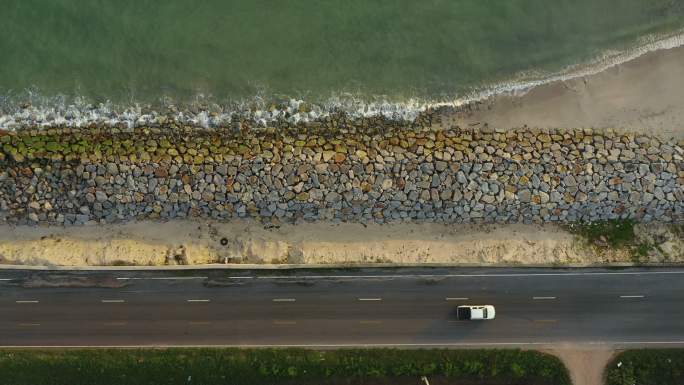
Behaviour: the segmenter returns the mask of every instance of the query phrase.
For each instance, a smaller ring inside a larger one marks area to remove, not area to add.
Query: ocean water
[[[293,0],[0,0],[0,110],[5,116],[17,113],[16,109],[26,101],[62,113],[71,105],[97,104],[101,113],[126,110],[134,114],[138,104],[188,104],[198,101],[233,106],[256,100],[267,106],[271,101],[300,100],[317,105],[321,114],[334,103],[369,110],[396,110],[402,104],[447,101],[522,79],[542,79],[571,65],[596,59],[607,52],[627,51],[648,36],[662,36],[684,28],[684,1],[672,0]],[[287,102],[291,111],[297,110],[300,102]],[[38,121],[51,111],[35,112]]]

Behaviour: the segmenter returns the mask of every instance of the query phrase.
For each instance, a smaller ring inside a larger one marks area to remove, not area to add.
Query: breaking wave
[[[132,127],[154,124],[164,125],[173,122],[182,125],[203,128],[224,127],[238,121],[249,121],[253,126],[264,127],[276,122],[295,124],[323,121],[332,115],[342,113],[352,119],[375,117],[391,121],[411,122],[429,109],[456,108],[470,103],[479,102],[501,94],[521,95],[536,87],[553,82],[569,80],[595,74],[653,51],[676,48],[684,45],[684,30],[665,36],[649,36],[641,39],[635,47],[622,51],[609,51],[589,62],[568,67],[556,73],[544,75],[532,73],[520,74],[515,81],[504,82],[477,90],[460,98],[449,100],[430,100],[410,99],[400,103],[379,97],[370,100],[345,94],[332,97],[322,103],[312,103],[297,99],[274,101],[260,95],[247,101],[227,103],[217,103],[199,95],[196,101],[180,107],[167,100],[162,100],[159,108],[139,103],[123,106],[108,102],[94,104],[82,97],[71,100],[64,96],[46,97],[37,92],[29,90],[22,95],[0,95],[0,130],[13,130],[29,127],[52,127],[56,126],[85,127],[89,126]]]

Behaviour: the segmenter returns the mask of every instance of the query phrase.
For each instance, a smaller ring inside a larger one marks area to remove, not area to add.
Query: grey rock
[[[519,200],[524,203],[529,203],[531,202],[532,194],[530,190],[525,189],[523,190],[518,191],[517,195]]]
[[[575,187],[577,186],[577,182],[574,176],[572,175],[566,175],[563,179],[564,184],[569,187]]]
[[[118,175],[119,171],[118,166],[114,163],[107,163],[106,168],[108,174],[113,175]]]
[[[329,192],[325,197],[325,201],[329,203],[338,202],[342,199],[341,195],[336,192]]]
[[[96,200],[99,202],[103,202],[108,200],[108,197],[106,193],[102,191],[98,190],[95,193]]]

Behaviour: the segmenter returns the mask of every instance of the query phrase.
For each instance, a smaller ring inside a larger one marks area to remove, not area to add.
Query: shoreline
[[[663,113],[648,111],[651,105],[669,104],[683,96],[684,72],[679,64],[684,60],[684,32],[678,31],[665,35],[644,37],[634,47],[621,51],[606,52],[591,61],[570,66],[563,70],[538,77],[518,75],[516,80],[502,82],[475,92],[469,96],[449,102],[429,102],[412,99],[402,103],[391,102],[378,98],[368,102],[342,95],[317,104],[295,99],[277,102],[256,98],[250,102],[234,103],[228,106],[210,102],[181,108],[172,104],[158,110],[140,103],[119,110],[111,102],[95,105],[82,101],[68,105],[58,97],[52,98],[52,105],[34,106],[29,103],[17,107],[14,113],[0,114],[0,130],[22,130],[27,128],[82,127],[92,126],[131,129],[136,127],[172,124],[208,129],[239,126],[257,130],[268,126],[282,127],[325,128],[330,120],[345,119],[352,125],[363,126],[381,120],[388,124],[432,126],[458,125],[465,127],[483,122],[495,127],[507,129],[524,126],[554,128],[604,128],[625,129],[658,135],[684,138],[684,128],[675,127],[674,116],[684,115],[679,105]],[[569,119],[576,114],[577,97],[573,99],[569,93],[592,94],[588,96],[604,102],[583,120]],[[621,85],[655,71],[659,72],[649,78],[652,84],[627,89]],[[646,89],[654,83],[667,88],[669,92],[664,96]],[[594,95],[595,90],[579,90],[580,86],[596,83],[604,94]],[[525,106],[523,115],[511,117],[511,108]],[[550,106],[540,95],[557,100]],[[629,71],[627,80],[620,73],[623,67]],[[607,119],[618,115],[627,115],[626,119]],[[627,91],[627,98],[613,90]],[[639,111],[629,112],[639,109],[644,102],[648,104]],[[554,119],[548,117],[553,114],[561,116]],[[545,106],[535,109],[536,104]]]
[[[621,64],[595,75],[556,82],[537,87],[520,96],[501,94],[461,111],[443,111],[441,118],[443,126],[456,125],[472,127],[487,126],[509,129],[522,126],[551,128],[555,127],[570,128],[590,127],[598,130],[615,129],[657,136],[664,139],[684,140],[684,104],[677,102],[684,99],[684,47],[647,53],[632,61]]]

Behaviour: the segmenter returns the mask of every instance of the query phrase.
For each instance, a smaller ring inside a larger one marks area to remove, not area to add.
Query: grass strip
[[[561,361],[554,356],[534,351],[513,350],[401,350],[395,349],[345,350],[269,349],[174,349],[127,350],[120,349],[36,350],[0,350],[0,378],[3,385],[109,385],[140,384],[152,385],[201,384],[261,385],[278,384],[379,384],[420,383],[420,376],[432,376],[441,379],[440,383],[458,383],[496,385],[570,385],[568,373]]]
[[[649,253],[656,245],[647,243],[639,240],[635,232],[636,221],[632,219],[620,219],[616,220],[601,221],[590,223],[576,223],[566,226],[570,231],[584,239],[587,244],[600,250],[606,248],[627,250],[631,257],[632,262],[636,263],[640,263],[643,258],[647,257]]]
[[[608,366],[606,370],[606,385],[679,385],[684,384],[684,349],[639,349],[637,350],[630,350],[620,353]]]

